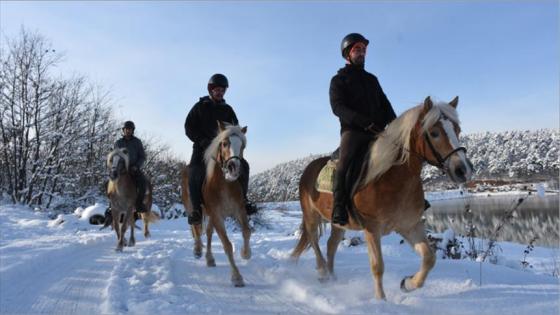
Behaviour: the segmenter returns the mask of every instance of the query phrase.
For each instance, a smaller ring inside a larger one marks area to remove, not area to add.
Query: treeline
[[[90,203],[103,194],[107,173],[105,157],[113,148],[114,142],[120,134],[121,121],[114,117],[109,93],[99,86],[93,84],[84,76],[63,77],[55,75],[54,70],[62,63],[63,55],[57,52],[46,38],[37,33],[29,32],[23,28],[17,37],[4,39],[0,48],[0,187],[1,199],[46,208],[70,208],[77,205]],[[172,157],[167,147],[145,141],[147,159],[146,172],[155,179],[157,201],[167,204],[178,199],[177,160]]]

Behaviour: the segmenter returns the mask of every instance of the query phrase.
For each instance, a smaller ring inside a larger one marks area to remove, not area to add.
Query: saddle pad
[[[333,193],[334,182],[336,166],[336,162],[329,160],[320,172],[318,176],[315,184],[315,188],[320,192],[327,193]]]

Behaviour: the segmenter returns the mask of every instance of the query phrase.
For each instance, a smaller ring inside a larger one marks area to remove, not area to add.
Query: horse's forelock
[[[432,127],[438,122],[442,115],[443,115],[449,119],[455,124],[459,125],[459,121],[458,114],[455,108],[444,102],[439,102],[436,104],[434,104],[428,113],[426,113],[422,122],[422,126],[425,131]]]

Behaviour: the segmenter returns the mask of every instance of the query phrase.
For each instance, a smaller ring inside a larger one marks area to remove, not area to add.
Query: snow
[[[319,283],[315,269],[315,258],[311,250],[304,253],[296,264],[289,256],[298,236],[301,214],[298,202],[263,203],[264,209],[252,221],[254,231],[251,240],[253,256],[249,261],[242,260],[238,252],[242,244],[241,234],[235,224],[228,223],[228,234],[234,245],[235,259],[246,283],[245,288],[234,288],[230,281],[229,265],[219,240],[215,234],[213,246],[217,267],[208,269],[204,259],[195,259],[192,253],[193,241],[185,219],[163,220],[151,226],[152,238],[146,239],[138,232],[136,246],[119,253],[115,252],[116,238],[112,231],[89,225],[83,215],[106,209],[102,203],[51,220],[46,213],[15,205],[0,205],[0,314],[200,314],[461,314],[557,314],[560,310],[559,295],[560,285],[557,277],[560,263],[560,252],[558,248],[535,247],[526,258],[533,268],[523,268],[521,264],[526,244],[499,242],[500,251],[493,263],[439,258],[422,289],[404,294],[399,287],[402,277],[415,273],[421,260],[407,244],[401,244],[402,238],[396,234],[387,235],[382,241],[385,266],[384,283],[388,301],[375,300],[366,247],[362,242],[349,247],[349,239],[362,236],[361,232],[347,232],[345,241],[340,244],[335,263],[336,281]],[[441,235],[452,240],[454,233],[450,229]],[[325,249],[326,237],[322,237],[320,246]]]

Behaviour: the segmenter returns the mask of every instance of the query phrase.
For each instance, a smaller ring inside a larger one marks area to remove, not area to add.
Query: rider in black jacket
[[[136,211],[141,213],[146,211],[143,201],[146,191],[146,179],[142,171],[143,166],[146,158],[144,149],[141,140],[134,136],[135,124],[131,121],[126,121],[122,129],[123,136],[115,142],[114,148],[127,148],[129,161],[129,173],[135,181],[138,193],[136,203]]]
[[[211,142],[216,136],[218,130],[217,121],[238,125],[238,120],[231,106],[226,103],[223,97],[229,85],[226,77],[221,74],[214,74],[210,79],[208,83],[208,88],[209,96],[201,97],[189,112],[185,122],[185,132],[187,136],[193,143],[193,150],[190,163],[189,180],[189,195],[193,208],[193,212],[188,218],[189,224],[200,224],[202,217],[201,207],[202,203],[202,187],[205,177],[206,170],[204,160],[204,153]],[[248,201],[247,196],[249,177],[249,165],[245,159],[241,159],[242,169],[239,179],[242,186],[245,200],[247,213],[252,215],[257,209]]]
[[[358,151],[376,138],[377,134],[384,130],[387,125],[397,117],[389,101],[383,91],[376,77],[372,74],[364,70],[366,51],[369,41],[361,35],[356,33],[352,33],[344,37],[341,46],[342,57],[347,61],[345,67],[340,69],[337,74],[332,78],[329,91],[331,107],[335,115],[339,117],[341,125],[341,137],[339,159],[336,172],[334,190],[334,207],[332,217],[332,222],[337,224],[344,225],[348,223],[348,215],[347,208],[350,196],[347,196],[345,178],[350,163]]]

